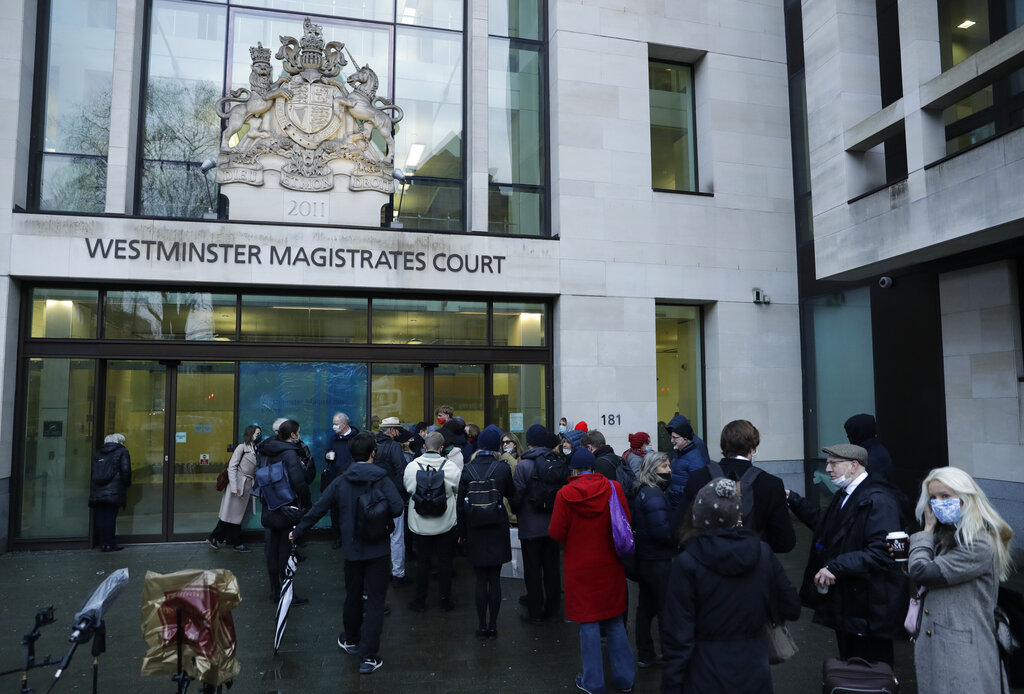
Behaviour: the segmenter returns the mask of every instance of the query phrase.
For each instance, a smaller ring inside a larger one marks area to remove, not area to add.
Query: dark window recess
[[[883,108],[900,99],[903,95],[898,8],[897,0],[876,0],[876,21],[878,40],[878,48],[880,87]],[[887,155],[887,173],[889,167]],[[890,175],[887,180],[893,180]],[[903,158],[905,163],[905,153]]]

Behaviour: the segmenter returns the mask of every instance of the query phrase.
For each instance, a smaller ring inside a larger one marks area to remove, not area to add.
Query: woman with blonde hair
[[[926,589],[920,629],[915,646],[915,662],[919,690],[931,694],[972,692],[980,694],[998,694],[1001,690],[1001,670],[994,630],[994,617],[999,585],[1012,571],[1010,548],[1012,530],[991,505],[986,495],[968,473],[956,467],[943,467],[931,471],[923,482],[915,513],[925,528],[911,537],[908,567],[911,578]]]

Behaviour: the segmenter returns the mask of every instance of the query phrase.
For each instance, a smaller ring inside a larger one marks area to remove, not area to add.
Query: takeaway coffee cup
[[[902,563],[908,561],[909,551],[909,537],[906,532],[896,531],[888,534],[886,538],[889,550],[896,562]]]

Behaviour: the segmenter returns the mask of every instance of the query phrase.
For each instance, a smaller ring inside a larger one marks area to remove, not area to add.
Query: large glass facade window
[[[500,346],[542,347],[547,345],[546,330],[546,306],[541,303],[515,303],[495,302],[493,306],[493,345]]]
[[[489,232],[523,235],[540,235],[544,233],[545,205],[545,187],[544,86],[543,45],[540,41],[541,19],[537,2],[492,0],[489,6],[488,117],[489,192],[488,196]]]
[[[504,431],[511,431],[519,435],[521,443],[525,444],[523,436],[528,428],[534,424],[543,424],[547,421],[546,402],[546,365],[499,364],[492,367],[492,404],[493,412],[491,421]]]
[[[128,291],[107,291],[104,316],[104,337],[114,339],[189,340],[233,340],[236,332],[236,296],[232,295],[197,292]]]
[[[25,425],[22,457],[16,462],[21,491],[21,512],[15,535],[18,539],[51,538],[83,538],[89,535],[89,493],[95,407],[95,361],[90,359],[34,358],[26,361]]]
[[[241,341],[352,343],[367,343],[368,300],[355,298],[268,296],[242,296]]]
[[[693,192],[697,190],[696,143],[694,125],[694,113],[693,70],[691,66],[651,60],[649,64],[650,127],[652,174],[652,185],[655,190]]]
[[[487,345],[487,304],[483,302],[453,300],[445,301],[431,301],[396,299],[377,299],[372,301],[372,339],[374,344],[445,345]]]
[[[52,0],[49,4],[47,61],[41,123],[37,124],[36,178],[33,182],[37,187],[32,204],[43,210],[89,212],[104,212],[105,206],[114,46],[115,0]]]
[[[95,338],[97,334],[98,290],[66,289],[51,289],[35,288],[32,292],[32,311],[30,335],[34,338]]]
[[[664,426],[675,414],[682,414],[688,418],[698,434],[705,438],[703,392],[703,351],[701,317],[701,309],[697,307],[659,304],[656,308],[656,355],[658,431],[657,448],[668,452],[671,448]],[[650,432],[653,442],[656,432]]]

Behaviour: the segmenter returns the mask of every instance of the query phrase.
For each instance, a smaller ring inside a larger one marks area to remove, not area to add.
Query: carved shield
[[[294,96],[289,100],[278,98],[275,105],[275,110],[278,121],[286,135],[304,148],[315,149],[320,143],[334,136],[341,124],[341,119],[334,109],[334,97],[341,94],[337,86],[317,82],[300,82],[294,81],[289,85]]]

